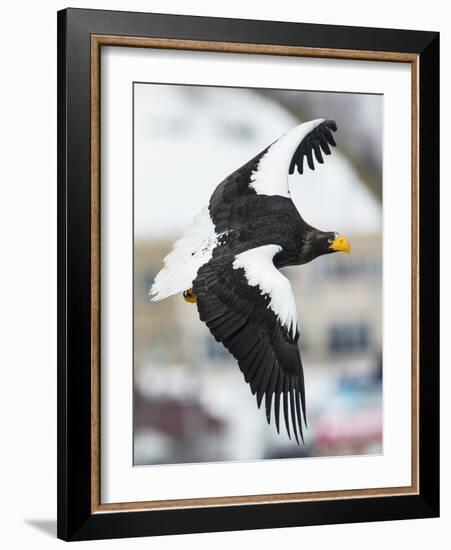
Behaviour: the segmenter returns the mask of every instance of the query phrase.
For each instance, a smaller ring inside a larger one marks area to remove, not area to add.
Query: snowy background
[[[382,453],[381,279],[382,275],[382,97],[374,95],[134,84],[134,217],[135,229],[134,264],[134,464],[148,464]],[[216,184],[292,127],[313,117],[337,120],[336,149],[315,171],[289,177],[292,197],[305,220],[318,228],[344,233],[351,241],[352,255],[338,254],[316,260],[309,265],[285,270],[295,292],[301,327],[301,350],[305,369],[309,425],[305,445],[299,447],[283,433],[278,436],[274,426],[268,426],[234,360],[221,345],[217,344],[197,316],[196,307],[185,303],[181,296],[174,296],[160,303],[150,303],[147,292],[173,243],[207,202]]]

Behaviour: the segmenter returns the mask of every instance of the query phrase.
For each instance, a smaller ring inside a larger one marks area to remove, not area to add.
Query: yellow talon
[[[194,293],[192,288],[183,292],[183,296],[185,301],[191,303],[196,303],[197,301],[197,297]]]

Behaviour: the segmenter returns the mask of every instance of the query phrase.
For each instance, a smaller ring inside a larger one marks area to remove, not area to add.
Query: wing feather
[[[302,175],[305,167],[304,158],[310,169],[315,170],[314,158],[320,165],[324,162],[321,151],[326,155],[331,155],[330,145],[335,147],[335,141],[332,135],[337,129],[336,123],[331,120],[317,119],[299,125],[293,128],[236,171],[231,174],[217,186],[210,199],[209,210],[217,232],[221,232],[238,228],[252,216],[253,209],[249,207],[253,197],[258,196],[284,197],[291,200],[287,177],[297,171]]]
[[[277,431],[280,431],[279,421],[281,404],[287,434],[298,442],[302,439],[302,422],[305,417],[305,398],[302,365],[298,344],[299,335],[293,296],[288,281],[274,266],[273,258],[279,249],[274,244],[249,251],[249,255],[239,258],[224,246],[215,251],[211,260],[200,269],[193,286],[196,295],[200,319],[205,322],[215,339],[223,344],[237,360],[239,367],[256,398],[259,409],[264,401],[265,417],[270,424],[273,410]]]

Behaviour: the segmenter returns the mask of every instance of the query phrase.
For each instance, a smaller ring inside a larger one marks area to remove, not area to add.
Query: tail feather
[[[194,219],[192,225],[186,229],[183,235],[174,245],[172,251],[164,258],[164,266],[157,275],[149,293],[152,301],[159,301],[177,293],[183,292],[192,287],[195,278],[200,267],[210,260],[214,249],[217,243],[217,236],[207,206]]]

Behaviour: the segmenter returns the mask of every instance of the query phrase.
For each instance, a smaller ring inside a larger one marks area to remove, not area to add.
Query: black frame
[[[439,167],[439,33],[430,32],[198,17],[79,9],[69,9],[58,12],[58,537],[67,540],[78,540],[250,529],[432,517],[439,516]],[[201,40],[418,54],[420,63],[419,98],[419,161],[420,270],[419,287],[420,325],[419,450],[420,491],[419,495],[211,507],[91,514],[91,340],[90,309],[91,305],[90,254],[90,38],[92,34]]]

